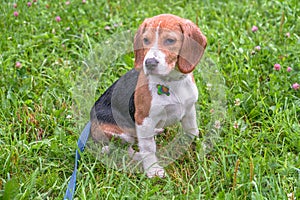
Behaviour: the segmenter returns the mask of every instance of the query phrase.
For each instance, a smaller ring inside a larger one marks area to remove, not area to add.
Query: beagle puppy
[[[198,136],[198,129],[196,121],[196,115],[195,104],[198,98],[198,91],[193,76],[192,72],[200,60],[206,47],[207,42],[206,38],[195,24],[190,21],[171,14],[162,14],[151,18],[145,19],[138,29],[134,39],[134,53],[135,57],[134,68],[124,75],[109,87],[95,103],[90,113],[91,121],[91,135],[94,141],[103,143],[104,145],[108,144],[112,138],[117,137],[131,144],[138,143],[139,152],[136,153],[142,161],[144,170],[148,177],[152,177],[156,176],[165,177],[165,171],[159,164],[156,154],[155,134],[163,132],[164,128],[177,122],[181,122],[184,133],[190,135],[191,137]],[[109,151],[106,146],[101,150]]]

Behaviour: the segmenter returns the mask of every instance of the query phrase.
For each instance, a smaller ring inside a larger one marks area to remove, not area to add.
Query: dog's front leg
[[[192,139],[200,134],[199,133],[199,132],[197,124],[196,113],[195,105],[193,103],[186,111],[186,112],[181,121],[184,133]]]
[[[154,137],[156,135],[154,130],[155,128],[156,123],[150,118],[145,118],[142,125],[136,125],[136,129],[137,133],[139,150],[140,150],[139,154],[141,157],[143,164],[143,166],[144,170],[149,178],[151,178],[155,176],[163,177],[165,176],[165,172],[163,168],[158,164],[158,160],[156,156],[156,143]]]

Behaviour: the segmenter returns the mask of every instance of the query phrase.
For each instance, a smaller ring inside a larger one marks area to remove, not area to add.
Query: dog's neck
[[[149,74],[147,75],[149,83],[149,88],[156,93],[161,96],[172,96],[173,93],[177,91],[178,92],[183,85],[184,85],[191,80],[191,75],[189,74],[184,74],[176,70],[172,70],[167,76],[157,75],[153,75]]]
[[[150,79],[157,82],[162,83],[167,86],[172,82],[176,82],[184,80],[186,77],[187,79],[188,74],[184,74],[180,72],[177,70],[173,70],[167,75],[160,75],[154,74],[156,75],[149,74],[148,77]]]

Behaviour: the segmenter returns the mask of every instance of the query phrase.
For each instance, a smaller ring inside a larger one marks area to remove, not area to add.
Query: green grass
[[[77,199],[289,199],[288,195],[300,198],[300,90],[291,89],[292,84],[300,81],[300,5],[298,0],[284,1],[267,1],[263,0],[251,1],[144,1],[107,1],[87,0],[86,5],[80,0],[71,1],[70,5],[66,5],[64,1],[39,1],[28,8],[27,1],[15,1],[18,8],[13,8],[14,1],[4,0],[0,8],[0,135],[0,199],[62,199],[68,179],[72,172],[77,139],[83,126],[78,120],[88,121],[89,115],[77,117],[74,112],[74,90],[81,76],[81,72],[94,49],[114,35],[128,30],[135,31],[144,18],[163,13],[171,13],[190,19],[199,25],[208,40],[205,58],[210,60],[218,70],[222,80],[217,83],[226,85],[222,88],[213,86],[212,92],[221,92],[213,95],[207,88],[207,83],[215,80],[202,76],[200,63],[195,75],[200,94],[198,105],[201,136],[183,156],[166,168],[169,177],[162,179],[148,179],[142,174],[132,174],[109,168],[104,165],[89,152],[84,152],[79,167],[78,181],[76,195]],[[105,72],[99,75],[101,82],[95,76],[96,92],[98,96],[115,80],[133,66],[133,54],[129,52],[111,63]],[[210,113],[211,109],[222,112],[222,129],[220,137],[212,150],[203,157],[200,153],[202,141],[213,118]],[[214,102],[214,98],[227,98],[220,104]],[[273,69],[275,62],[282,66],[278,72]],[[259,28],[257,32],[250,31],[254,24]],[[87,108],[96,99],[88,99]],[[56,16],[62,17],[60,23],[55,20]],[[16,68],[16,62],[21,62],[21,68]],[[290,73],[286,71],[288,65],[293,69]],[[14,11],[18,11],[20,16],[14,17]],[[254,50],[257,45],[261,47],[260,51]],[[234,105],[238,98],[241,105]],[[105,30],[105,26],[110,26],[111,30]],[[289,31],[290,37],[285,36]]]

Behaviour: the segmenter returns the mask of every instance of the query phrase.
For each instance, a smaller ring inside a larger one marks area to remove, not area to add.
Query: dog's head
[[[177,69],[182,73],[187,74],[194,70],[194,69],[199,62],[204,52],[207,43],[206,38],[195,24],[188,20],[169,14],[163,14],[145,20],[140,26],[135,36],[134,41],[135,64],[135,68],[139,70],[143,68],[145,74],[163,75],[164,76],[169,74],[172,70]]]

